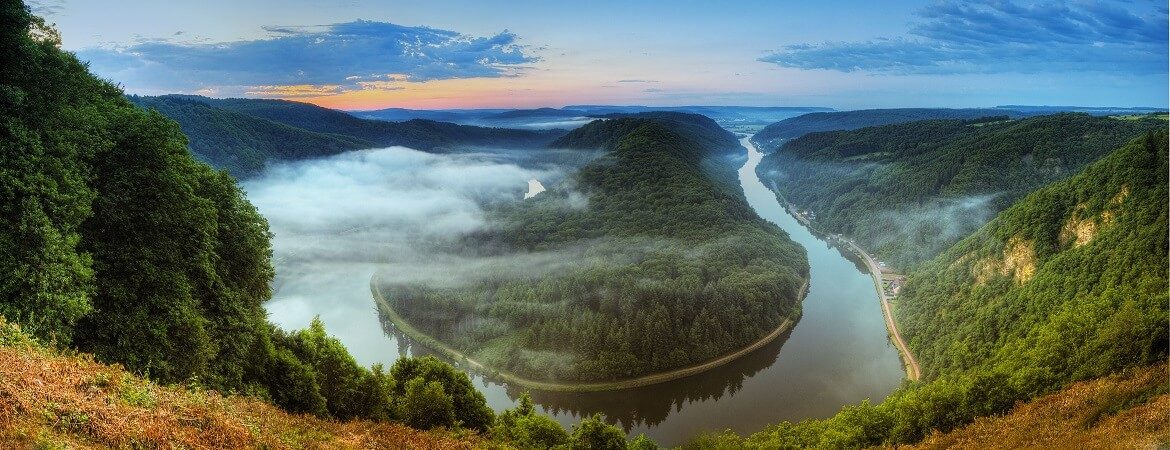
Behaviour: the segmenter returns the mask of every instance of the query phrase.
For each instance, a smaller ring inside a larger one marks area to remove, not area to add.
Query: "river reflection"
[[[890,343],[872,279],[854,255],[813,234],[784,211],[772,192],[756,177],[755,168],[762,156],[751,147],[739,176],[747,200],[760,216],[778,225],[807,250],[810,267],[810,288],[802,306],[802,317],[788,333],[756,351],[722,367],[666,383],[619,391],[584,393],[530,392],[539,408],[564,425],[571,426],[585,416],[600,412],[632,434],[644,433],[665,446],[679,445],[700,432],[730,430],[746,435],[780,421],[828,417],[847,404],[857,403],[867,398],[879,402],[902,382],[904,375],[897,351]],[[330,333],[337,335],[361,364],[391,364],[400,356],[430,353],[379,321],[368,286],[373,271],[369,265],[339,268],[333,278],[302,279],[297,273],[319,272],[320,266],[311,271],[296,271],[287,264],[278,264],[277,271],[285,281],[267,307],[274,322],[287,329],[303,328],[314,315],[320,315]],[[471,373],[475,386],[484,394],[490,407],[498,411],[513,407],[522,390]],[[273,244],[279,248],[283,235],[276,233]],[[276,207],[260,203],[260,212]]]
[[[560,417],[579,417],[600,413],[629,432],[650,429],[660,424],[672,414],[693,403],[717,402],[726,395],[733,396],[742,390],[744,381],[775,363],[781,349],[791,334],[790,329],[759,349],[729,363],[696,375],[644,387],[610,391],[577,393],[571,392],[529,391],[535,403],[541,405],[545,412]],[[411,340],[396,329],[390,321],[383,319],[382,324],[385,332],[395,338],[400,354],[441,356],[420,345],[413,345]],[[492,385],[501,388],[508,398],[516,399],[525,389],[493,382]]]

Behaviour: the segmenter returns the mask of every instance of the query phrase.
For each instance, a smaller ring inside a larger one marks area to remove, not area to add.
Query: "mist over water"
[[[369,290],[370,277],[377,271],[394,280],[435,284],[472,281],[476,271],[494,267],[554,268],[559,256],[534,254],[505,260],[463,257],[449,253],[452,242],[463,234],[486,226],[484,207],[493,202],[520,201],[530,181],[563,179],[566,170],[548,162],[557,159],[556,151],[539,156],[499,149],[447,155],[430,154],[403,147],[350,152],[327,158],[285,163],[268,168],[262,175],[242,183],[247,195],[269,222],[273,237],[274,264],[277,272],[273,299],[265,305],[272,321],[286,330],[306,327],[319,314],[329,332],[339,337],[362,364],[391,363],[399,356],[396,340],[383,332]]]
[[[521,202],[531,179],[554,189],[562,189],[567,174],[597,154],[550,150],[536,153],[503,149],[476,149],[457,154],[435,155],[398,147],[349,153],[324,159],[278,165],[243,185],[252,201],[270,222],[277,273],[276,292],[266,307],[273,322],[286,329],[304,328],[318,314],[330,333],[338,337],[361,364],[392,363],[401,355],[430,354],[426,349],[381,324],[368,285],[375,272],[383,281],[434,284],[471,282],[484,274],[503,270],[533,276],[564,269],[565,261],[579,260],[582,249],[597,248],[597,242],[543,253],[483,256],[451,250],[459,235],[490,225],[484,211],[493,202]],[[686,378],[637,389],[595,393],[532,392],[538,407],[566,426],[599,411],[633,434],[645,433],[665,445],[678,445],[702,431],[734,430],[747,434],[777,421],[829,416],[842,406],[869,398],[877,402],[900,383],[903,376],[898,356],[889,342],[871,279],[841,253],[812,235],[781,209],[773,194],[754,176],[760,155],[754,152],[739,174],[750,204],[763,217],[778,224],[808,250],[812,280],[803,315],[793,330],[770,344],[723,367]],[[496,411],[511,407],[522,390],[472,374],[473,381]],[[584,207],[588,201],[583,195],[567,195],[566,207]]]

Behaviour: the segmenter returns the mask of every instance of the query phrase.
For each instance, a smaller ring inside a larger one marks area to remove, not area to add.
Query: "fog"
[[[569,256],[559,252],[476,258],[452,252],[460,235],[489,226],[484,209],[495,202],[521,202],[531,179],[551,186],[595,153],[549,150],[478,149],[457,154],[437,155],[400,147],[347,152],[328,158],[276,164],[242,185],[251,201],[269,222],[277,274],[273,299],[266,306],[272,321],[286,330],[303,328],[318,314],[330,333],[337,335],[363,364],[394,361],[399,351],[382,331],[369,290],[370,277],[376,272],[386,281],[449,285],[470,282],[506,269],[529,277],[558,268],[558,262]],[[570,208],[585,200],[578,193],[567,196]]]
[[[933,254],[943,250],[962,238],[974,232],[990,220],[997,212],[991,202],[1001,194],[992,194],[940,199],[927,205],[906,206],[891,210],[884,210],[876,213],[876,222],[884,229],[888,229],[889,233],[874,233],[875,245],[882,246],[910,242],[925,248],[925,254]]]

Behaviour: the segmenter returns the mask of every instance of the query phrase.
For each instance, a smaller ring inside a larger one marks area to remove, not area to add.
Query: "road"
[[[910,351],[901,335],[893,316],[888,297],[882,287],[880,266],[874,258],[850,240],[846,240],[851,247],[865,262],[874,280],[876,289],[880,299],[887,327],[889,329],[891,338],[901,355],[906,368],[907,378],[913,381],[919,380],[921,376],[921,371],[918,363]]]

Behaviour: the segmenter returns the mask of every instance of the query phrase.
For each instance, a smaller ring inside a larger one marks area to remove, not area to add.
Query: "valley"
[[[1170,275],[1170,137],[1166,8],[1137,2],[936,1],[852,6],[706,3],[512,4],[458,0],[316,3],[257,0],[103,4],[46,0],[0,0],[0,398],[0,448],[35,448],[657,450],[920,448],[1158,448],[1170,446]]]

